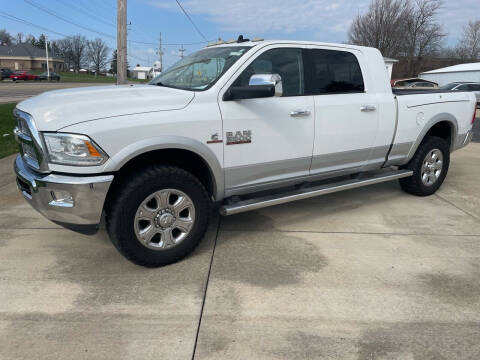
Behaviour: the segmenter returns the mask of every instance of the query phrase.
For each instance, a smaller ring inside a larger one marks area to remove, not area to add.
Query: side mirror
[[[249,86],[269,85],[273,85],[275,89],[274,96],[282,96],[283,94],[283,89],[281,76],[278,74],[255,74],[250,77],[249,82]]]
[[[250,77],[248,86],[232,86],[224,93],[223,100],[226,101],[240,99],[261,98],[277,96],[282,96],[283,92],[282,85],[282,81],[280,75],[276,74],[255,74]]]

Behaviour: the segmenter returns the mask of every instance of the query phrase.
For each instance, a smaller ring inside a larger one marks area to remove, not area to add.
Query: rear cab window
[[[306,61],[308,64],[306,72],[306,93],[314,95],[336,94],[343,93],[361,93],[365,91],[364,79],[362,73],[357,57],[351,52],[325,49],[309,49],[307,52]]]

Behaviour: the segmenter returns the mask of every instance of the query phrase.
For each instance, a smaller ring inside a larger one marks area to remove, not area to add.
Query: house
[[[34,70],[45,71],[47,70],[46,59],[46,50],[39,48],[27,43],[18,44],[9,46],[0,46],[0,68],[9,68],[14,71],[17,70]],[[49,55],[49,65],[50,71],[55,71],[59,72],[64,70],[64,60]]]
[[[437,83],[441,86],[454,82],[480,82],[480,61],[475,63],[470,63],[462,64],[451,66],[429,71],[424,72],[419,74],[419,78],[420,77],[427,80],[433,81]]]
[[[384,57],[384,61],[386,66],[389,73],[389,77],[391,78],[392,77],[392,73],[394,64],[398,63],[400,61],[395,59]]]
[[[152,67],[148,67],[136,66],[136,67],[132,69],[132,77],[138,79],[144,80],[149,79],[153,77],[153,69]]]

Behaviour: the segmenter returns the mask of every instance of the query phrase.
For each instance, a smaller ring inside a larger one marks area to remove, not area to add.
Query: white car
[[[112,241],[122,254],[135,263],[149,267],[156,267],[176,261],[192,251],[204,235],[212,208],[218,209],[223,216],[258,208],[395,179],[407,192],[421,196],[433,194],[441,185],[448,171],[451,152],[468,144],[471,140],[476,98],[469,92],[459,92],[392,90],[382,56],[377,49],[339,44],[292,41],[243,41],[240,37],[238,43],[222,43],[210,46],[186,57],[146,85],[102,86],[51,91],[19,103],[15,111],[18,121],[15,133],[22,149],[14,164],[19,188],[29,203],[50,220],[79,231],[95,231],[103,216]]]

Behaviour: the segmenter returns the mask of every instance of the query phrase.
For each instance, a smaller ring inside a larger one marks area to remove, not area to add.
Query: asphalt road
[[[60,89],[79,87],[91,86],[110,85],[103,83],[71,83],[41,82],[29,81],[25,82],[21,81],[16,82],[4,80],[0,82],[0,103],[18,102],[32,96],[37,95],[43,92],[51,90]]]
[[[402,193],[396,181],[273,207],[220,219],[215,217],[203,242],[193,254],[179,263],[158,269],[145,269],[131,264],[116,251],[103,231],[94,236],[83,236],[58,227],[33,211],[17,191],[12,170],[12,157],[0,161],[0,359],[13,359],[326,359],[358,360],[453,359],[480,359],[480,144],[471,144],[452,155],[450,172],[441,190],[431,197],[417,197]]]
[[[472,141],[476,142],[480,142],[480,110],[477,110],[477,117],[474,123],[473,130],[473,136]]]

